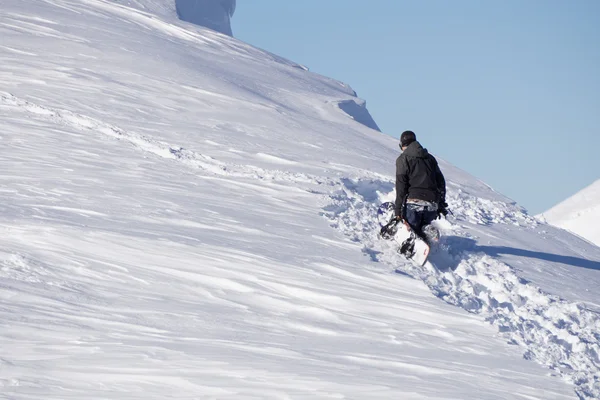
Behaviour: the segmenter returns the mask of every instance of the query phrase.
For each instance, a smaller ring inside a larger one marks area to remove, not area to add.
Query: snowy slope
[[[589,186],[540,215],[544,219],[549,223],[553,225],[570,231],[590,241],[600,247],[600,179]]]
[[[598,397],[600,249],[566,232],[537,222],[512,202],[464,172],[442,162],[449,184],[449,202],[456,216],[440,225],[446,234],[444,248],[432,260],[442,271],[433,268],[415,269],[403,261],[388,244],[378,241],[373,213],[378,203],[392,196],[397,141],[364,126],[365,105],[346,84],[311,73],[293,63],[216,33],[162,15],[103,0],[3,0],[0,17],[0,157],[4,170],[0,182],[0,389],[10,399],[318,398],[487,399],[565,399]]]

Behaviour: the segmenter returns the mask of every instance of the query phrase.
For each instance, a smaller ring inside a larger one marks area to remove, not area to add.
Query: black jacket
[[[406,199],[418,199],[427,201],[438,204],[445,203],[446,189],[445,179],[438,165],[437,160],[422,147],[419,142],[412,142],[396,160],[396,196],[395,211],[396,215],[402,215],[403,206]]]

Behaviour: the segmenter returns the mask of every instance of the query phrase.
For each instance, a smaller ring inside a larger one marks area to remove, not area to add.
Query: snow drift
[[[375,130],[380,131],[378,126],[368,111],[366,107],[366,102],[356,99],[349,100],[345,100],[338,102],[338,107],[356,121],[370,128]]]
[[[205,398],[236,399],[317,398],[420,399],[424,398],[547,399],[598,398],[600,249],[575,236],[538,222],[513,202],[452,165],[440,162],[449,182],[449,203],[456,216],[439,224],[445,235],[441,250],[424,269],[415,269],[377,237],[374,211],[379,202],[393,197],[393,172],[398,143],[339,110],[338,104],[363,104],[348,85],[304,70],[294,63],[207,29],[198,28],[172,17],[172,3],[156,1],[127,3],[91,0],[4,0],[0,12],[0,135],[4,173],[0,178],[0,366],[0,388],[12,399],[124,399]],[[435,152],[425,133],[417,132],[425,145]]]
[[[117,4],[124,5],[158,16],[165,21],[172,20],[178,18],[184,21],[208,28],[227,35],[232,36],[231,19],[234,14],[236,7],[236,0],[110,0]]]
[[[235,11],[236,5],[236,0],[175,0],[177,13],[180,18],[185,21],[209,28],[227,35],[232,36],[231,19]]]

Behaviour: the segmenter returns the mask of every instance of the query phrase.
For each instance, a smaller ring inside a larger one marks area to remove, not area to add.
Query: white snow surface
[[[109,0],[3,0],[0,11],[0,157],[4,172],[0,177],[0,391],[7,399],[291,399],[306,398],[391,399],[599,399],[600,331],[600,249],[565,231],[539,222],[511,201],[468,174],[440,161],[449,182],[448,200],[455,216],[437,223],[444,234],[442,245],[422,270],[401,259],[389,242],[378,241],[375,211],[379,203],[393,198],[394,161],[398,153],[397,141],[365,126],[337,107],[347,101],[362,103],[348,86],[226,36]],[[436,148],[420,133],[423,144]]]
[[[235,12],[236,4],[236,0],[106,0],[145,12],[152,16],[158,17],[166,21],[173,20],[178,18],[185,21],[201,26],[206,27],[221,33],[232,36],[231,18]]]
[[[582,237],[599,246],[600,246],[600,178],[589,186],[540,215],[542,219],[553,225],[570,231]]]

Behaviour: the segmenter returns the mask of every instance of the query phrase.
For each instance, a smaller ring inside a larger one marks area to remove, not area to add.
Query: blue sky
[[[422,144],[434,154],[471,173],[536,214],[543,211],[600,178],[600,159],[597,154],[600,144],[600,0],[510,0],[496,1],[464,0],[456,1],[438,0],[416,1],[394,0],[312,0],[292,1],[270,0],[250,1],[240,0],[233,21],[234,36],[242,40],[308,66],[311,70],[347,82],[366,100],[369,110],[383,131],[397,137],[406,129],[414,130]],[[390,160],[390,174],[394,168],[394,160]]]

